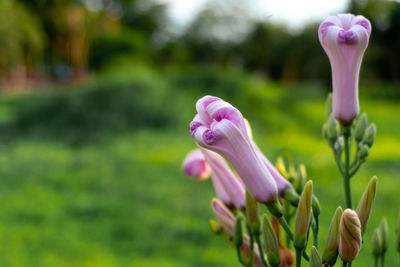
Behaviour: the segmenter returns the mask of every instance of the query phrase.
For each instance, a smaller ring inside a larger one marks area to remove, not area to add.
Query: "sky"
[[[310,21],[321,21],[329,15],[333,15],[344,11],[349,0],[247,0],[251,11],[255,17],[261,18],[269,21],[282,23],[293,29],[300,28]],[[171,18],[177,25],[184,26],[190,23],[191,21],[202,8],[208,0],[158,0],[169,5],[168,11]],[[231,0],[223,0],[227,2]]]

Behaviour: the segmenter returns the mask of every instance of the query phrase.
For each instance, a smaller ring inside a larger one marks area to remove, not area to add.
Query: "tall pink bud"
[[[244,182],[249,192],[257,201],[268,204],[274,202],[277,198],[278,193],[276,184],[274,180],[251,141],[247,133],[245,123],[242,114],[238,110],[228,103],[216,97],[206,96],[197,101],[196,108],[198,112],[191,123],[190,128],[192,136],[199,145],[216,152],[225,158],[232,165]]]
[[[355,16],[351,14],[340,14],[336,16],[331,16],[321,23],[318,33],[321,44],[328,56],[331,64],[333,88],[333,116],[344,125],[350,125],[355,117],[359,114],[358,84],[360,68],[363,56],[368,44],[369,38],[371,31],[371,24],[364,16]]]

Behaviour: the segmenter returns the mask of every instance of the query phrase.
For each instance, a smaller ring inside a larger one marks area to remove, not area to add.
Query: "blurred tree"
[[[29,86],[30,77],[34,74],[34,69],[39,65],[44,46],[44,35],[40,21],[33,15],[28,12],[23,5],[15,1],[0,1],[0,71],[3,76],[3,85],[10,87],[25,88]]]

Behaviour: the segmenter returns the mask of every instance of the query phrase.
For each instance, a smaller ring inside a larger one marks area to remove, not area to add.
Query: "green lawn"
[[[186,153],[195,146],[188,132],[188,123],[194,112],[195,98],[188,95],[185,100],[192,110],[184,109],[181,122],[171,128],[153,130],[148,128],[106,134],[101,140],[76,146],[54,139],[19,138],[14,141],[3,142],[0,146],[0,266],[234,266],[238,266],[235,253],[221,240],[211,234],[206,220],[213,217],[209,203],[214,194],[210,181],[198,182],[185,177],[181,171],[181,163]],[[291,92],[270,88],[267,97],[260,97],[259,110],[247,108],[252,102],[240,104],[238,100],[233,104],[243,105],[249,113],[243,112],[253,124],[255,138],[264,152],[272,161],[283,152],[291,154],[296,163],[305,163],[322,206],[320,240],[322,251],[329,222],[337,205],[344,205],[341,181],[330,152],[320,133],[320,127],[325,118],[323,93],[313,97],[290,97]],[[400,261],[395,249],[395,229],[399,209],[400,137],[400,110],[397,102],[389,100],[361,99],[361,107],[377,125],[378,137],[367,162],[353,179],[353,202],[357,203],[369,179],[375,174],[379,178],[376,205],[370,221],[361,252],[353,266],[372,266],[372,260],[370,243],[373,229],[378,226],[381,217],[386,216],[389,223],[390,246],[387,257],[387,266],[397,266]],[[13,112],[13,104],[0,102],[1,120],[8,120]]]

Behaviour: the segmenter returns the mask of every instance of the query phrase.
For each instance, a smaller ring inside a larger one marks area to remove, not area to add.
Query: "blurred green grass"
[[[79,88],[68,93],[40,93],[36,95],[2,95],[0,102],[1,137],[0,149],[0,265],[5,266],[239,266],[234,251],[210,232],[207,220],[213,217],[210,207],[210,201],[214,194],[210,181],[198,182],[185,177],[180,169],[184,155],[196,146],[188,133],[188,124],[195,113],[194,106],[196,99],[205,94],[219,95],[238,106],[253,125],[255,139],[268,157],[273,161],[282,153],[290,153],[296,163],[305,163],[322,206],[320,241],[322,248],[329,223],[337,205],[344,205],[341,180],[328,147],[322,138],[320,128],[325,119],[324,91],[309,85],[287,86],[268,83],[259,78],[234,71],[217,71],[205,68],[194,72],[187,71],[182,73],[172,71],[154,79],[146,72],[136,70],[125,75],[131,77],[124,82],[108,83],[99,89],[96,84],[104,84],[104,80],[92,81],[90,90]],[[381,217],[386,216],[389,222],[389,249],[387,259],[387,266],[399,265],[395,249],[395,228],[399,209],[400,131],[398,102],[394,99],[367,96],[361,98],[361,107],[377,125],[378,135],[369,159],[353,179],[353,202],[357,203],[369,179],[376,174],[379,179],[376,203],[360,255],[352,266],[370,266],[372,261],[370,242],[373,229],[378,226]],[[146,116],[156,117],[158,112],[173,122],[157,127],[147,122]],[[82,115],[89,120],[96,120],[92,127],[85,127],[71,119]],[[52,106],[54,99],[62,99],[70,109]],[[145,90],[138,96],[135,88],[138,80],[145,83]],[[103,106],[109,122],[102,124],[103,115],[95,116]],[[113,85],[112,93],[123,95],[109,99],[110,95],[105,93]],[[86,103],[93,97],[103,98],[91,106]],[[124,109],[130,105],[136,105],[137,109]],[[76,105],[83,110],[75,112]],[[148,112],[155,107],[157,112]],[[60,124],[59,117],[66,125]]]

